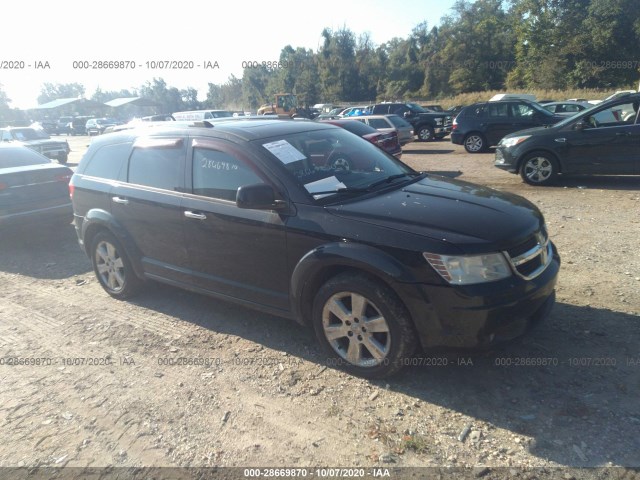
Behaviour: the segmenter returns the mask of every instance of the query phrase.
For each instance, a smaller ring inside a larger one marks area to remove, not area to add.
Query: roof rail
[[[212,123],[206,120],[202,120],[204,121],[196,121],[192,123],[192,126],[196,127],[213,128],[214,126]]]

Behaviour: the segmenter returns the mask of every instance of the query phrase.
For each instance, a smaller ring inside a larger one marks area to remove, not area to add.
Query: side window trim
[[[155,150],[180,149],[181,151],[178,170],[184,173],[187,153],[185,146],[185,142],[186,138],[173,136],[169,137],[139,137],[134,143],[130,151],[126,164],[125,175],[125,182],[132,185],[138,185],[144,188],[151,188],[176,193],[183,193],[185,190],[184,174],[175,177],[180,180],[177,185],[172,189],[149,184],[150,183],[139,183],[131,181],[131,163],[135,153],[138,151],[151,151]]]

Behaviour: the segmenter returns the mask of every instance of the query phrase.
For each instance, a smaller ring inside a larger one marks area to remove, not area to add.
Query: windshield
[[[45,139],[50,139],[49,135],[43,130],[41,130],[30,128],[19,128],[17,129],[12,129],[11,132],[12,136],[17,140],[21,141],[25,141]]]
[[[335,197],[343,194],[366,193],[367,189],[390,184],[395,178],[386,183],[385,179],[395,175],[409,179],[408,175],[415,175],[415,171],[371,143],[343,129],[333,128],[292,134],[258,141],[274,160],[283,165],[292,178],[316,200],[326,199],[331,200]]]

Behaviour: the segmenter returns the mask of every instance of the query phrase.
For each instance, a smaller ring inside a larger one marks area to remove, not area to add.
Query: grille
[[[545,228],[544,227],[533,235],[524,242],[510,249],[504,253],[509,260],[515,272],[521,277],[528,280],[535,278],[543,272],[551,261],[552,255],[552,248]]]

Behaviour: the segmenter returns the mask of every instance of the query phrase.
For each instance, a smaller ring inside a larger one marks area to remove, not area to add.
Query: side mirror
[[[277,209],[283,208],[286,204],[285,202],[276,200],[275,196],[275,192],[272,186],[265,184],[255,184],[238,187],[236,197],[236,204],[239,208],[264,210]]]
[[[580,121],[579,121],[574,125],[574,129],[577,131],[581,131],[589,128],[590,127],[589,123],[583,120]]]

